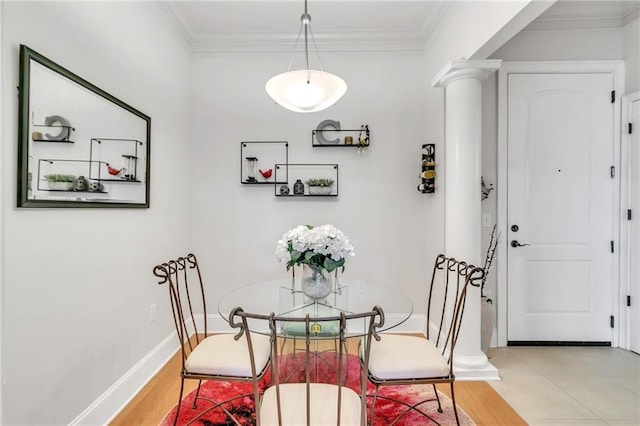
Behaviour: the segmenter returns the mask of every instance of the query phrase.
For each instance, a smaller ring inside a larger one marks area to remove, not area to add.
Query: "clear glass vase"
[[[313,268],[307,265],[303,265],[303,271],[301,284],[302,286],[302,292],[308,297],[313,300],[325,299],[332,291],[332,285],[331,274],[322,268]]]

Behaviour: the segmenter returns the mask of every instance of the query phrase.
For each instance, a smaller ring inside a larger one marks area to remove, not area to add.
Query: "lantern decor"
[[[436,174],[435,169],[435,144],[422,144],[422,171],[420,176],[422,181],[420,185],[416,188],[423,193],[435,193],[435,178]]]
[[[247,168],[247,175],[246,182],[257,182],[256,174],[257,170],[257,164],[258,158],[256,157],[246,157],[245,160],[246,160]]]

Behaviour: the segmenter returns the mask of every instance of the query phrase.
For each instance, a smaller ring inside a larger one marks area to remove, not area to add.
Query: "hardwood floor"
[[[177,402],[180,385],[180,378],[179,373],[181,365],[179,351],[171,359],[147,385],[132,400],[116,417],[110,424],[114,426],[149,425],[157,425]],[[459,406],[479,425],[526,425],[527,423],[494,391],[492,387],[485,382],[466,382],[456,381],[455,386],[456,400]],[[185,380],[185,396],[197,386],[197,380]],[[438,387],[443,393],[450,395],[448,385]],[[357,344],[349,344],[349,352],[356,351]]]

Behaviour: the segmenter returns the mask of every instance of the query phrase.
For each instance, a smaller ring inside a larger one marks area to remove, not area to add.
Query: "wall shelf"
[[[77,130],[73,127],[68,125],[58,125],[50,124],[52,125],[42,124],[33,124],[33,127],[45,127],[51,129],[58,128],[62,130],[61,134],[53,137],[58,137],[62,139],[53,139],[41,137],[39,138],[33,138],[34,133],[40,133],[40,136],[42,136],[41,132],[32,132],[32,140],[35,142],[60,143],[75,143],[74,141],[70,140],[71,132]]]
[[[76,142],[69,140],[58,140],[40,139],[31,139],[35,142],[50,143],[70,143],[72,144]]]
[[[293,163],[287,164],[275,164],[275,178],[278,182],[274,184],[274,195],[279,198],[289,198],[289,199],[310,197],[317,198],[336,198],[339,194],[339,172],[338,164]],[[328,194],[315,194],[309,192],[309,186],[306,182],[310,179],[332,179],[333,183]],[[295,194],[294,187],[298,180],[304,185],[304,192],[300,194]],[[289,176],[288,181],[282,182],[280,176],[285,173]],[[283,187],[288,187],[288,191],[281,192]]]
[[[89,176],[90,163],[93,161],[87,160],[59,159],[39,159],[38,164],[36,177],[37,181],[36,190],[49,192],[64,193],[70,192],[75,193],[81,192],[92,193],[101,193],[105,194],[109,192],[102,190],[98,190],[93,191],[85,190],[76,190],[72,188],[68,189],[52,189],[48,187],[44,187],[40,184],[46,181],[45,176],[51,174],[66,174],[75,176],[76,178]],[[101,181],[98,179],[87,179],[94,181]]]
[[[137,176],[138,166],[138,152],[142,150],[144,143],[138,140],[134,139],[100,138],[91,138],[89,156],[89,178],[93,180],[113,182],[124,182],[141,183]],[[121,164],[119,170],[116,163],[120,157]],[[98,167],[92,167],[95,163]],[[119,175],[119,179],[114,177]]]
[[[370,132],[367,125],[364,130],[358,129],[324,129],[320,130],[318,129],[312,130],[312,147],[330,147],[353,148],[365,148],[370,146]],[[359,143],[359,137],[363,132],[366,142],[367,143]]]
[[[289,145],[287,141],[241,141],[240,162],[240,183],[247,185],[263,185],[286,184],[288,176],[286,167],[283,173],[275,174],[275,164],[287,165],[288,161],[288,147]]]

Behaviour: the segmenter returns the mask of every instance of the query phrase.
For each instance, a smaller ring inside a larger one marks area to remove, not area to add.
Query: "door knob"
[[[516,232],[520,229],[519,228],[518,225],[512,225],[511,227],[511,231]]]
[[[512,240],[510,244],[511,244],[511,246],[515,248],[520,247],[528,246],[531,244],[523,243],[525,244],[520,243],[516,240]]]

